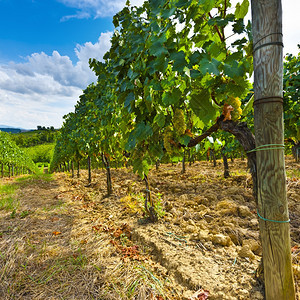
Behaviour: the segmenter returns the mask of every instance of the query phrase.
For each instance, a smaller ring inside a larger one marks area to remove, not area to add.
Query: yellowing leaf
[[[51,233],[56,236],[61,234],[62,233],[58,231],[55,231]]]

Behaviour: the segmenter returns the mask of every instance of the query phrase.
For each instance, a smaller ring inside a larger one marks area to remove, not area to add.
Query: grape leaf
[[[169,92],[164,92],[163,95],[162,99],[163,103],[167,106],[172,105],[176,105],[179,101],[181,97],[181,93],[179,89],[175,88],[172,92],[168,91]]]
[[[162,113],[160,113],[156,115],[154,119],[154,123],[156,123],[160,128],[164,128],[163,127],[165,124],[165,115]]]
[[[239,19],[243,19],[246,15],[248,13],[249,1],[250,0],[242,0],[244,1],[240,4],[241,3],[237,3],[235,13],[236,18]]]
[[[176,71],[182,72],[184,68],[187,64],[185,58],[185,53],[182,51],[178,51],[180,52],[173,53],[170,55],[170,59],[173,60],[174,60],[173,66],[173,70]]]
[[[212,61],[210,61],[206,58],[203,58],[200,62],[200,70],[204,76],[206,73],[218,75],[220,74],[220,71],[218,69],[219,64],[220,66],[220,62],[215,59],[212,59]]]
[[[203,90],[197,93],[192,94],[191,97],[190,101],[190,105],[195,114],[205,123],[207,123],[211,120],[212,120],[216,119],[218,111],[218,108],[214,105],[213,104],[209,93],[207,90]]]

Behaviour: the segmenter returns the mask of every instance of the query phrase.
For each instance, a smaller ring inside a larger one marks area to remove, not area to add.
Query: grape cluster
[[[173,139],[173,132],[171,126],[169,126],[165,128],[163,136],[163,140],[165,149],[166,149],[167,153],[172,154],[173,150],[173,144],[172,146],[171,142]]]
[[[226,100],[226,104],[231,105],[233,107],[233,111],[231,113],[231,118],[233,121],[237,121],[239,120],[242,113],[241,104],[241,102],[238,97],[235,97],[231,96]]]
[[[175,109],[174,114],[172,120],[173,126],[169,126],[165,128],[163,136],[164,146],[167,152],[168,153],[172,155],[178,151],[178,138],[183,135],[185,134],[186,130],[184,111],[181,109]]]
[[[176,109],[174,113],[173,120],[174,130],[176,135],[179,136],[183,135],[185,133],[186,129],[185,118],[184,113],[182,109]]]

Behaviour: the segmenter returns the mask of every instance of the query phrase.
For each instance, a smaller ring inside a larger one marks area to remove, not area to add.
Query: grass
[[[17,188],[17,186],[13,184],[7,184],[3,185],[0,185],[0,209],[3,209],[8,211],[13,210],[14,210],[19,206],[19,202],[15,197],[14,195]]]
[[[291,169],[293,170],[288,170],[286,171],[287,177],[292,178],[300,178],[300,169]]]
[[[31,175],[28,175],[16,178],[15,181],[19,183],[33,183],[35,181],[43,181],[50,182],[54,180],[53,175],[51,174],[46,174],[39,172],[39,173]]]
[[[15,183],[11,183],[5,184],[0,185],[0,210],[12,211],[12,219],[15,215],[16,211],[19,206],[19,200],[17,199],[15,194],[20,185],[33,184],[31,183],[36,182],[43,181],[50,182],[54,180],[52,174],[47,174],[40,173],[32,175],[27,175],[16,178],[15,179],[16,185]],[[23,218],[27,216],[26,212],[23,212]]]

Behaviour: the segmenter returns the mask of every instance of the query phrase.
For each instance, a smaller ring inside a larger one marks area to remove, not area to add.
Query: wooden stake
[[[283,79],[282,14],[281,0],[252,0],[253,47],[254,65],[254,121],[256,148],[257,170],[257,190],[259,221],[263,251],[264,274],[265,282],[266,299],[295,299],[295,293],[291,261],[290,230],[288,208],[286,194],[286,179],[283,147],[269,145],[279,145],[284,143],[283,116],[283,105],[282,101]],[[260,150],[262,145],[265,150]]]

